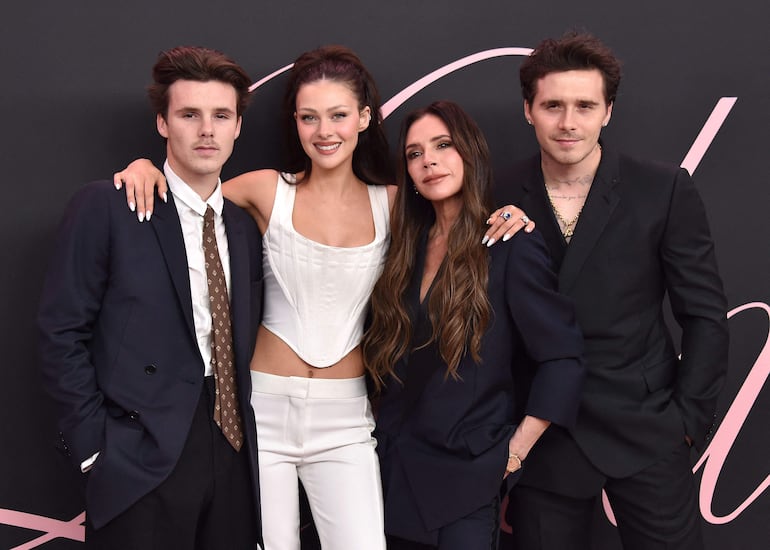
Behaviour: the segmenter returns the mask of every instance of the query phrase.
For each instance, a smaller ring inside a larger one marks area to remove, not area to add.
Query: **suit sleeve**
[[[566,427],[574,426],[577,414],[585,371],[582,361],[583,337],[577,325],[572,301],[557,291],[557,279],[550,266],[550,258],[544,242],[538,231],[531,234],[517,233],[511,241],[513,247],[508,256],[506,267],[506,298],[510,314],[522,339],[528,355],[538,365],[531,384],[525,412],[529,415],[550,421]]]
[[[717,266],[714,247],[703,203],[690,176],[684,169],[680,169],[675,177],[661,253],[666,284],[674,316],[682,329],[681,356],[677,373],[674,398],[683,416],[686,433],[700,449],[713,423],[717,397],[723,385],[728,361],[728,349],[727,304]]]
[[[89,349],[109,275],[109,210],[106,199],[108,190],[105,186],[90,184],[83,188],[68,205],[58,231],[53,254],[42,291],[38,315],[39,351],[45,388],[54,400],[64,451],[78,467],[86,459],[101,449],[104,429],[104,407]]]

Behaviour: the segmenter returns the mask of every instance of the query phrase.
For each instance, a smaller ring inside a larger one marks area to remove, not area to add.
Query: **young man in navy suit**
[[[243,69],[219,52],[202,48],[178,47],[161,54],[153,69],[154,83],[148,88],[160,134],[167,139],[165,171],[171,193],[157,204],[149,223],[139,223],[109,180],[84,185],[67,207],[42,295],[39,317],[44,384],[55,402],[60,431],[60,447],[86,476],[86,547],[117,549],[255,549],[260,541],[259,499],[255,427],[249,401],[249,366],[261,309],[261,241],[252,217],[222,198],[219,174],[239,134],[250,81]]]
[[[728,340],[726,304],[703,203],[688,173],[681,168],[637,160],[616,152],[598,138],[611,117],[620,77],[620,63],[606,46],[590,35],[573,34],[540,43],[522,65],[520,72],[526,120],[534,129],[541,153],[513,168],[502,202],[512,201],[537,220],[559,275],[559,290],[573,299],[585,340],[586,379],[576,427],[568,429],[552,426],[530,452],[519,483],[512,491],[508,516],[520,549],[589,549],[593,511],[603,488],[607,493],[625,549],[703,550],[703,540],[689,447],[702,448],[713,426],[715,405],[726,372]],[[664,321],[663,302],[666,293],[682,333],[680,357]]]

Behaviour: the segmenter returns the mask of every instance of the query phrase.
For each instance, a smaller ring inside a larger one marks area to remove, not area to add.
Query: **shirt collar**
[[[174,195],[175,199],[180,201],[201,216],[204,216],[208,205],[210,205],[218,216],[221,216],[224,204],[224,199],[221,187],[221,180],[218,180],[216,188],[206,201],[202,200],[200,196],[179,177],[171,168],[167,159],[164,164],[164,171],[170,191]]]

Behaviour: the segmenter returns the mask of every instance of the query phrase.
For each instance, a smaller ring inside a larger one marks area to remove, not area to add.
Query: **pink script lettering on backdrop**
[[[726,523],[738,516],[770,483],[770,476],[733,514],[720,518],[713,516],[708,508],[714,493],[718,475],[737,432],[745,419],[745,414],[734,421],[731,414],[735,407],[738,415],[742,410],[747,414],[762,384],[748,384],[760,378],[764,382],[770,370],[770,354],[766,346],[758,361],[728,412],[713,440],[696,467],[706,463],[701,489],[701,508],[705,518],[713,523]],[[10,550],[29,550],[57,538],[62,538],[83,542],[85,537],[84,512],[68,522],[33,514],[7,509],[0,509],[0,524],[23,528],[44,533],[38,537]],[[416,93],[445,76],[477,62],[505,56],[529,55],[531,48],[512,47],[486,50],[462,58],[437,69],[410,85],[382,105],[383,118],[388,116]],[[693,144],[682,165],[693,173],[702,159],[737,98],[722,98],[717,105]],[[290,63],[250,85],[250,92],[255,90],[291,68]],[[735,313],[751,307],[763,307],[770,312],[767,304],[747,304],[730,312]],[[611,511],[605,500],[608,517],[612,518]],[[755,368],[761,364],[761,372],[754,375]],[[503,528],[510,533],[510,527],[503,522]],[[707,458],[714,459],[714,466],[707,462]],[[727,430],[725,436],[719,437],[723,430]],[[737,409],[735,403],[740,403]]]
[[[713,513],[711,506],[720,474],[729,453],[739,433],[767,380],[770,373],[770,305],[756,302],[746,304],[730,311],[728,318],[749,310],[756,309],[764,311],[769,321],[768,337],[753,366],[724,417],[711,442],[694,468],[694,472],[703,466],[703,471],[700,490],[700,507],[703,517],[712,524],[725,524],[736,518],[770,486],[770,474],[766,477],[752,493],[732,512],[723,516],[718,516]]]
[[[692,472],[696,472],[703,466],[703,473],[700,484],[699,504],[702,517],[711,524],[725,524],[734,520],[770,486],[770,474],[766,477],[748,497],[730,513],[722,516],[715,515],[711,508],[720,474],[731,449],[739,433],[767,380],[770,375],[770,305],[759,302],[743,304],[727,313],[728,319],[742,312],[753,309],[763,310],[768,318],[768,335],[764,345],[711,441],[694,467]],[[602,495],[604,510],[609,520],[613,525],[617,524],[606,494]]]
[[[62,538],[80,542],[84,542],[85,538],[85,512],[81,513],[70,521],[66,522],[43,516],[17,511],[5,509],[0,509],[0,523],[16,527],[42,532],[43,534],[21,545],[14,547],[9,550],[30,550],[58,538]]]

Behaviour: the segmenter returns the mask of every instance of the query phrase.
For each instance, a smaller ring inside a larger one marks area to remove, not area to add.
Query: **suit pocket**
[[[672,388],[675,379],[677,363],[677,359],[666,359],[647,366],[643,369],[643,375],[648,391],[652,393],[665,388]]]
[[[466,445],[472,456],[479,456],[498,444],[503,439],[508,440],[512,436],[515,426],[507,425],[485,425],[466,431],[463,435]]]

